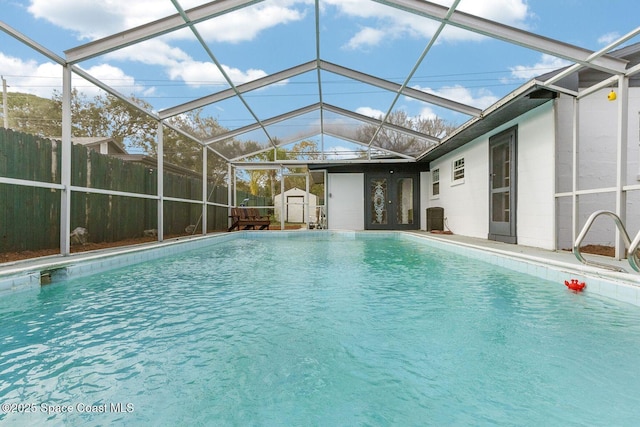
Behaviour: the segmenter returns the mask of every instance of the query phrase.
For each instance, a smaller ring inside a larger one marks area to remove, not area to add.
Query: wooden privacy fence
[[[0,252],[20,251],[57,248],[60,243],[60,189],[0,183]],[[82,227],[88,229],[90,242],[113,242],[142,236],[145,230],[156,229],[158,202],[154,199],[84,192],[71,192],[71,229]],[[72,148],[72,186],[156,196],[157,192],[157,169],[105,155],[75,144]],[[61,158],[61,143],[31,135],[0,128],[0,177],[35,181],[51,184],[60,184]],[[201,232],[202,222],[202,179],[196,175],[190,176],[165,172],[163,180],[165,195],[180,195],[175,197],[200,202],[196,203],[164,201],[164,235],[186,234],[184,229],[190,225],[198,225],[197,232]],[[207,206],[207,232],[227,229],[228,215],[226,207]],[[208,183],[209,202],[227,204],[228,188]]]

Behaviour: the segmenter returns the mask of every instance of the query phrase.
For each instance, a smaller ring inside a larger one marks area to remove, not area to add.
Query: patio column
[[[228,215],[227,222],[227,227],[231,226],[231,217],[230,219],[231,211],[231,207],[235,205],[235,200],[234,193],[232,193],[232,183],[235,190],[235,170],[230,163],[228,163],[227,184],[228,191],[227,214]],[[232,179],[232,173],[234,174]]]
[[[577,195],[578,187],[579,153],[579,114],[580,102],[578,98],[574,98],[573,121],[573,135],[572,158],[572,244],[576,241],[579,231],[580,224],[579,223],[579,196]]]
[[[207,214],[208,208],[207,204],[208,200],[208,186],[207,188],[208,180],[207,160],[208,150],[205,144],[204,146],[203,144],[202,171],[203,186],[202,191],[203,204],[202,211],[202,222],[201,220],[202,228],[202,234],[205,235],[207,234]]]
[[[163,124],[161,120],[158,123],[156,139],[157,145],[157,168],[158,172],[157,181],[158,208],[157,217],[157,237],[159,242],[164,241],[163,230],[164,226],[163,221],[164,192],[163,183],[164,174],[163,134]]]
[[[71,114],[71,79],[72,75],[70,66],[66,64],[63,68],[62,111],[62,135],[61,158],[61,183],[62,187],[61,194],[60,219],[60,253],[64,256],[70,255],[71,196],[71,186],[72,148],[71,135],[72,131]]]
[[[236,195],[235,190],[237,182],[236,177],[236,168],[232,167],[231,163],[228,163],[228,203],[229,207],[237,205],[236,200]],[[230,209],[229,212],[230,214]]]
[[[305,196],[303,210],[303,215],[307,214],[306,217],[303,217],[303,221],[309,229],[309,224],[311,220],[310,201],[310,172],[307,166],[307,171],[305,175]]]
[[[628,97],[629,78],[621,74],[618,78],[618,95],[617,99],[618,105],[617,153],[616,156],[617,169],[616,182],[616,213],[619,217],[622,223],[626,228],[626,192],[624,188],[627,178],[627,162],[628,116],[629,112]],[[615,258],[619,260],[624,258],[626,251],[624,242],[620,231],[616,227],[615,248]]]
[[[280,168],[281,184],[281,211],[280,215],[281,219],[281,230],[285,230],[285,214],[287,207],[285,204],[285,193],[284,172],[282,165]]]

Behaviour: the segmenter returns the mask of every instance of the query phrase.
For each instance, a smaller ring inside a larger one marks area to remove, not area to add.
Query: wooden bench
[[[258,209],[252,208],[241,207],[239,208],[231,208],[231,225],[227,231],[233,231],[234,229],[241,230],[256,229],[257,226],[259,230],[269,229],[270,221],[269,217],[260,215]]]

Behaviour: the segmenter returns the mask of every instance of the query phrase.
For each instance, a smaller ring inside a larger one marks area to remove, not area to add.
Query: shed
[[[283,209],[283,198],[284,200],[284,221],[290,223],[308,223],[310,220],[315,221],[315,215],[318,197],[314,194],[308,193],[304,190],[295,187],[286,191],[282,194],[279,194],[274,197],[274,213],[276,221],[281,221]]]

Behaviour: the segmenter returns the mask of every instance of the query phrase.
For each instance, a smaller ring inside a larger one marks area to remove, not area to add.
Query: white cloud
[[[462,0],[458,10],[498,22],[504,24],[521,28],[526,27],[526,19],[531,15],[526,0],[485,0],[481,1],[475,0]]]
[[[301,20],[305,17],[304,11],[300,11],[295,9],[269,3],[264,5],[259,5],[255,7],[247,7],[220,17],[201,23],[196,26],[203,38],[208,41],[236,43],[255,39],[260,32],[273,27]]]
[[[8,83],[8,91],[33,94],[45,98],[51,98],[54,90],[60,92],[62,88],[62,69],[60,65],[51,62],[39,63],[33,60],[23,60],[0,53],[0,72],[6,79]],[[101,64],[89,68],[85,71],[125,95],[136,94],[148,95],[154,92],[154,88],[147,88],[137,83],[133,77],[128,75],[121,69],[107,64]],[[75,74],[72,74],[72,86],[87,96],[94,96],[101,92],[98,88]]]
[[[370,107],[360,107],[356,109],[356,113],[369,117],[381,120],[385,115],[386,113],[380,110],[374,109]]]
[[[597,42],[602,45],[607,45],[615,41],[621,37],[619,33],[615,32],[612,32],[605,34],[598,38]]]
[[[168,2],[159,2],[155,0],[111,0],[107,2],[89,2],[85,0],[33,0],[28,11],[37,18],[47,20],[58,26],[74,31],[80,39],[95,39],[177,13],[176,9]],[[214,64],[196,60],[183,50],[171,44],[178,40],[193,40],[195,35],[188,29],[181,29],[150,40],[139,43],[111,52],[105,56],[105,60],[131,61],[164,68],[164,73],[172,79],[182,79],[190,86],[197,87],[203,84],[227,84],[222,74]],[[266,3],[240,9],[196,25],[197,29],[205,40],[212,42],[222,42],[235,43],[254,39],[263,31],[276,26],[289,23],[303,19],[306,11],[295,8],[301,4],[313,4],[313,0],[275,0]],[[234,84],[240,84],[266,75],[265,71],[253,69],[243,70],[222,65]],[[195,0],[182,1],[183,8],[187,9],[202,3]]]
[[[149,65],[156,65],[168,67],[172,67],[181,62],[191,60],[190,56],[180,48],[173,47],[163,40],[156,38],[115,51],[107,54],[106,58],[123,61],[135,61]]]
[[[386,36],[384,31],[369,27],[365,27],[359,31],[356,35],[352,37],[346,45],[347,48],[352,49],[357,49],[364,46],[375,46],[379,44],[381,40]]]
[[[81,40],[91,40],[136,27],[158,19],[176,14],[177,10],[169,1],[145,0],[112,0],[104,2],[96,2],[84,0],[32,0],[28,10],[36,18],[46,20],[58,26],[75,32]],[[204,38],[209,41],[236,42],[252,40],[263,30],[304,18],[304,12],[295,8],[300,4],[309,4],[309,0],[280,0],[243,8],[204,22],[196,26]],[[193,37],[190,31],[177,31],[168,34],[168,37],[181,39],[187,37]],[[202,3],[194,1],[187,2],[183,1],[182,4],[185,10]]]
[[[8,56],[0,52],[0,73],[7,79],[8,91],[15,92],[27,93],[47,98],[51,97],[53,90],[61,90],[62,86],[62,69],[59,65],[49,62],[40,64],[33,60],[23,60],[19,58]]]
[[[482,88],[473,91],[460,85],[456,85],[452,86],[443,86],[437,90],[427,87],[413,86],[414,89],[418,90],[471,106],[478,108],[483,109],[491,105],[497,101],[498,97],[493,94],[487,89]],[[422,113],[420,115],[425,117],[428,115],[434,113],[429,109],[424,109],[427,110],[426,115]],[[413,98],[405,98],[409,100]]]
[[[163,67],[167,76],[173,80],[181,80],[191,87],[199,87],[205,85],[227,85],[225,78],[214,63],[195,60],[182,50],[172,46],[160,39],[153,39],[120,50],[109,54],[107,58],[125,61],[138,61],[144,64]],[[233,83],[237,85],[263,77],[267,75],[266,71],[255,69],[242,70],[224,65],[222,67]]]
[[[140,94],[149,95],[155,92],[155,88],[148,88],[137,83],[134,77],[128,75],[121,69],[108,64],[100,64],[84,70],[89,74],[122,94],[126,96],[133,94]],[[81,92],[88,96],[95,96],[103,92],[95,86],[74,75],[73,85]]]
[[[438,117],[436,113],[429,107],[425,107],[419,112],[420,113],[416,116],[421,119],[435,119]]]
[[[187,84],[192,87],[199,87],[203,85],[216,84],[226,84],[224,77],[216,65],[210,62],[203,62],[192,60],[188,60],[179,63],[169,69],[169,77],[174,80],[181,79]],[[265,71],[251,69],[244,71],[223,65],[222,67],[233,83],[237,85],[266,76]]]
[[[138,0],[134,1],[122,0],[114,0],[103,2],[98,2],[82,0],[32,0],[28,10],[34,17],[48,21],[60,27],[76,32],[80,39],[96,39],[117,32],[172,14],[177,12],[170,2],[160,2],[153,0]]]
[[[510,68],[512,76],[518,79],[527,80],[571,64],[569,61],[546,54],[543,54],[539,62],[533,65],[519,65]]]
[[[354,35],[345,46],[351,49],[370,47],[387,39],[395,39],[408,36],[412,37],[429,38],[434,34],[440,24],[436,21],[431,20],[384,5],[363,0],[325,0],[325,3],[337,8],[344,15],[357,18],[375,20],[377,25],[368,29],[368,34],[361,34],[361,31]],[[530,15],[527,3],[523,0],[488,0],[480,1],[463,0],[457,10],[477,15],[477,16],[520,28],[527,28],[526,20]],[[481,35],[454,27],[447,27],[441,36],[440,41],[454,41],[479,40],[483,38]],[[448,6],[450,2],[440,0],[435,2]]]

